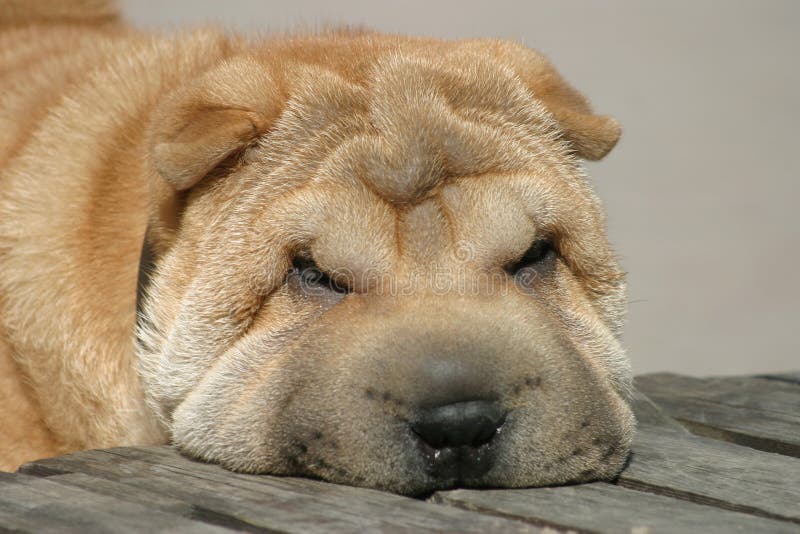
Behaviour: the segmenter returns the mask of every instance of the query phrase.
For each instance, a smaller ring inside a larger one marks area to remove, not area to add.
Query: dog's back
[[[75,262],[99,260],[88,248],[106,245],[128,232],[138,232],[137,224],[123,213],[92,213],[91,194],[107,194],[96,189],[87,165],[96,164],[96,157],[113,148],[114,142],[100,133],[105,118],[119,117],[119,104],[101,98],[116,91],[99,90],[103,76],[116,60],[118,74],[126,76],[119,58],[129,58],[131,72],[147,46],[146,38],[119,26],[114,4],[101,0],[11,0],[0,5],[0,407],[0,469],[12,469],[24,461],[81,447],[81,442],[113,443],[124,427],[138,424],[142,407],[130,406],[115,414],[105,409],[106,397],[131,398],[123,390],[136,382],[128,367],[106,356],[111,352],[130,354],[130,331],[113,324],[133,323],[133,311],[128,298],[115,307],[121,284],[99,277],[86,280],[75,279]],[[73,312],[91,294],[92,299],[102,299],[109,318],[106,330],[89,336],[97,339],[79,351],[68,338],[68,331],[82,328]],[[93,376],[101,380],[93,385],[97,405],[80,409],[85,401],[70,395],[63,385]],[[121,221],[111,226],[111,234],[91,239],[92,218],[112,217]],[[119,263],[121,280],[133,268],[138,251],[123,247]],[[126,184],[120,194],[128,197],[129,206],[136,207],[135,184]],[[150,442],[157,433],[150,427],[139,433]],[[84,359],[74,360],[75,351],[84,353]],[[111,80],[118,88],[116,95],[125,88]],[[74,434],[82,426],[90,431]],[[68,137],[76,142],[59,142]],[[62,436],[76,436],[66,441]]]

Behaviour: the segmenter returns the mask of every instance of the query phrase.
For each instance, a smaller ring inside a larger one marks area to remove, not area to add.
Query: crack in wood
[[[800,524],[800,520],[790,517],[772,513],[753,507],[731,503],[727,501],[721,500],[698,494],[650,484],[635,480],[621,478],[615,483],[622,487],[634,490],[668,497],[694,503],[747,514],[770,519]]]

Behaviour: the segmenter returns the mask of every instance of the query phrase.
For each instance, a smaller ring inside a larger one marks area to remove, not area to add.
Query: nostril
[[[411,429],[418,435],[423,442],[435,449],[441,449],[447,447],[479,447],[490,442],[505,420],[506,412],[493,401],[480,401],[459,402],[425,410],[420,414],[419,419],[411,425]]]

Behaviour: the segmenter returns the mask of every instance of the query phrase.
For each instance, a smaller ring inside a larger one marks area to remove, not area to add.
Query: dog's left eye
[[[345,294],[350,292],[349,288],[338,283],[332,279],[320,269],[312,258],[296,256],[293,260],[292,265],[293,272],[298,276],[302,288],[307,291],[312,292],[323,290],[329,290],[341,294]]]
[[[556,255],[555,247],[552,240],[548,239],[536,239],[519,260],[511,264],[506,266],[506,271],[513,275],[517,274],[531,268],[539,269],[541,267],[548,264]]]

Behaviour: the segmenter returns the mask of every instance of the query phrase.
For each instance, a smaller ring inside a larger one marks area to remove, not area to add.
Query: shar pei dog
[[[8,0],[0,8],[0,462],[5,470],[32,459],[88,448],[170,443],[188,455],[241,472],[305,476],[409,495],[453,487],[521,487],[614,478],[627,460],[635,422],[629,405],[630,368],[619,338],[626,304],[624,275],[606,238],[603,210],[586,179],[581,159],[599,160],[616,144],[621,131],[615,119],[593,113],[586,99],[566,82],[541,54],[503,40],[447,41],[347,30],[252,39],[209,29],[169,35],[147,33],[124,25],[113,5],[102,0]]]

